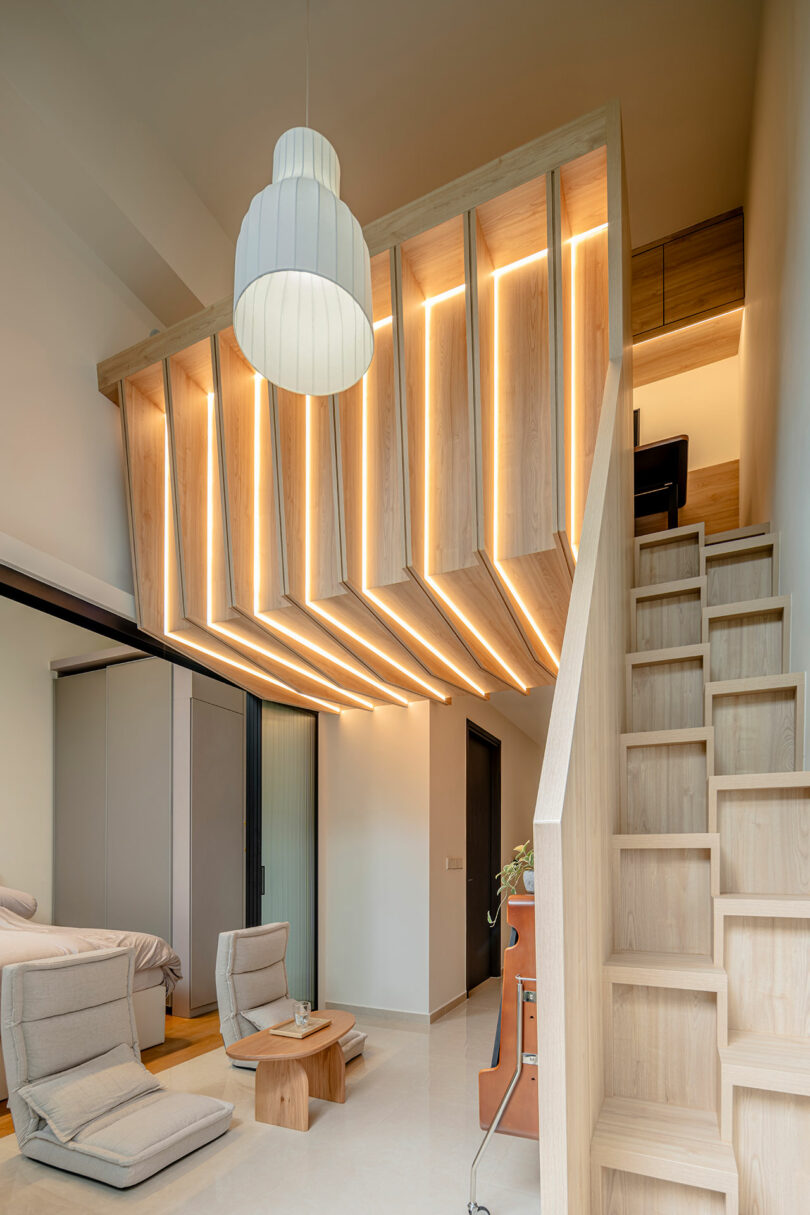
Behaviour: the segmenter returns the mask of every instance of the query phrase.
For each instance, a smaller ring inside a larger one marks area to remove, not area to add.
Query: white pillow
[[[33,895],[0,885],[0,906],[9,910],[26,919],[32,918],[37,909],[37,900]]]
[[[47,1124],[61,1142],[67,1143],[86,1125],[116,1107],[137,1097],[162,1088],[161,1084],[136,1058],[132,1047],[122,1044],[83,1064],[48,1078],[21,1087],[17,1093]]]

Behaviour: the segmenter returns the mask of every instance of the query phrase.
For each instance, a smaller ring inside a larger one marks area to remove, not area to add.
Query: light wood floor
[[[703,521],[707,535],[739,527],[739,460],[689,471],[687,481],[687,503],[679,512],[679,525],[683,526]],[[665,513],[647,516],[635,521],[635,532],[637,536],[656,532],[667,528],[667,517]]]
[[[165,1042],[142,1052],[142,1061],[151,1072],[156,1073],[218,1048],[223,1044],[219,1029],[219,1016],[217,1010],[189,1020],[167,1014]],[[12,1120],[5,1101],[0,1101],[0,1138],[13,1134]]]

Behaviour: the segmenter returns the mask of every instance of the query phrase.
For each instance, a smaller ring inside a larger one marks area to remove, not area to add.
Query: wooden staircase
[[[613,837],[613,951],[604,969],[605,1098],[591,1142],[592,1215],[810,1215],[810,772],[804,772],[804,674],[790,674],[790,598],[778,595],[778,538],[765,526],[705,537],[703,523],[635,539],[635,588],[631,593],[631,650],[626,659],[626,730],[620,742],[621,831]]]

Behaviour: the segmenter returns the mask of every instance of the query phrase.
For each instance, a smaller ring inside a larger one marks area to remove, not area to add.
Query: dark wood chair
[[[634,447],[634,516],[638,518],[656,513],[667,512],[669,528],[678,527],[678,512],[687,502],[688,436],[681,435]]]

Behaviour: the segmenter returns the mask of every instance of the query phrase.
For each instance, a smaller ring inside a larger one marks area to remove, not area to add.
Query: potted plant
[[[515,857],[503,866],[502,870],[495,875],[499,882],[497,895],[500,901],[494,917],[489,911],[487,914],[488,923],[492,926],[497,922],[502,906],[510,896],[517,894],[519,880],[522,876],[525,890],[529,893],[534,893],[534,861],[533,848],[529,840],[514,849]]]

